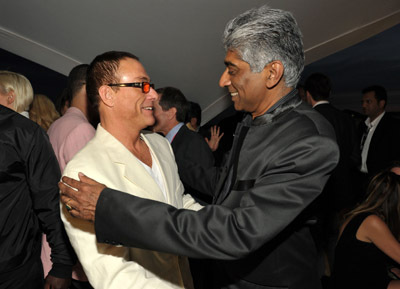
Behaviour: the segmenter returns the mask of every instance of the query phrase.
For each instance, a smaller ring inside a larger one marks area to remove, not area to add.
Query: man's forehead
[[[233,50],[228,50],[225,57],[224,62],[226,66],[231,65],[235,66],[240,62],[244,62],[239,56],[237,52]]]
[[[142,64],[137,60],[130,58],[126,58],[121,60],[119,65],[118,72],[119,75],[121,80],[125,79],[126,80],[133,80],[150,81],[150,78],[146,72]]]
[[[374,91],[370,91],[363,94],[363,99],[376,99],[375,97],[375,93]]]

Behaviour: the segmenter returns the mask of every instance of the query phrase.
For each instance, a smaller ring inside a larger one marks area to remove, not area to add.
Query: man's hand
[[[98,199],[102,190],[106,188],[106,186],[102,184],[97,182],[81,173],[79,173],[79,177],[80,181],[75,180],[71,178],[65,176],[62,178],[62,182],[59,182],[59,187],[61,191],[61,201],[66,205],[67,209],[72,216],[86,220],[94,222],[95,218],[95,212]]]
[[[71,283],[71,278],[65,278],[67,279],[62,278],[58,278],[50,275],[48,275],[45,280],[45,284],[44,289],[68,289]]]
[[[213,152],[217,150],[218,148],[220,139],[223,137],[224,133],[221,133],[220,135],[220,127],[219,127],[215,125],[214,126],[210,128],[211,135],[210,139],[206,138],[205,139],[208,145]]]

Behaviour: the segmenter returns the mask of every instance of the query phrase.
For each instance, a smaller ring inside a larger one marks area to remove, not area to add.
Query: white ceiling
[[[88,63],[98,54],[111,50],[128,51],[138,55],[157,87],[172,86],[180,88],[188,99],[199,103],[203,109],[203,122],[207,122],[230,104],[224,89],[218,87],[218,80],[224,68],[223,62],[224,54],[221,37],[226,22],[245,10],[268,3],[271,7],[292,11],[303,33],[306,56],[306,63],[310,63],[357,43],[395,25],[400,23],[400,0],[394,0],[246,0],[90,0],[0,0],[0,47],[63,74],[67,75],[71,68],[80,63]]]

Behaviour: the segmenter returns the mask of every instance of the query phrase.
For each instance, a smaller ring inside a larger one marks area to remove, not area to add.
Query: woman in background
[[[389,277],[388,264],[394,261],[398,264],[400,263],[400,245],[399,241],[400,233],[400,176],[395,174],[393,168],[385,171],[378,174],[373,178],[368,187],[368,197],[364,202],[348,213],[345,217],[345,221],[341,228],[338,243],[336,247],[333,274],[333,280],[334,288],[344,289],[349,288],[355,289],[359,288],[390,289],[400,288],[400,280],[395,280]],[[391,273],[398,273],[399,269],[394,268]]]
[[[40,125],[46,132],[50,126],[54,121],[60,117],[58,112],[55,107],[54,103],[46,96],[42,94],[35,94],[34,98],[29,111],[29,115],[30,119],[34,121]]]

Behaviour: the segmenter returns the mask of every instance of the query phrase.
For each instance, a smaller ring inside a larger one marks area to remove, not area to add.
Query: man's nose
[[[158,94],[154,88],[150,88],[150,91],[146,94],[146,98],[150,100],[154,101],[158,100],[159,96]]]
[[[230,85],[231,84],[230,77],[228,73],[228,68],[226,68],[220,78],[219,82],[219,86],[222,87],[226,87]]]

